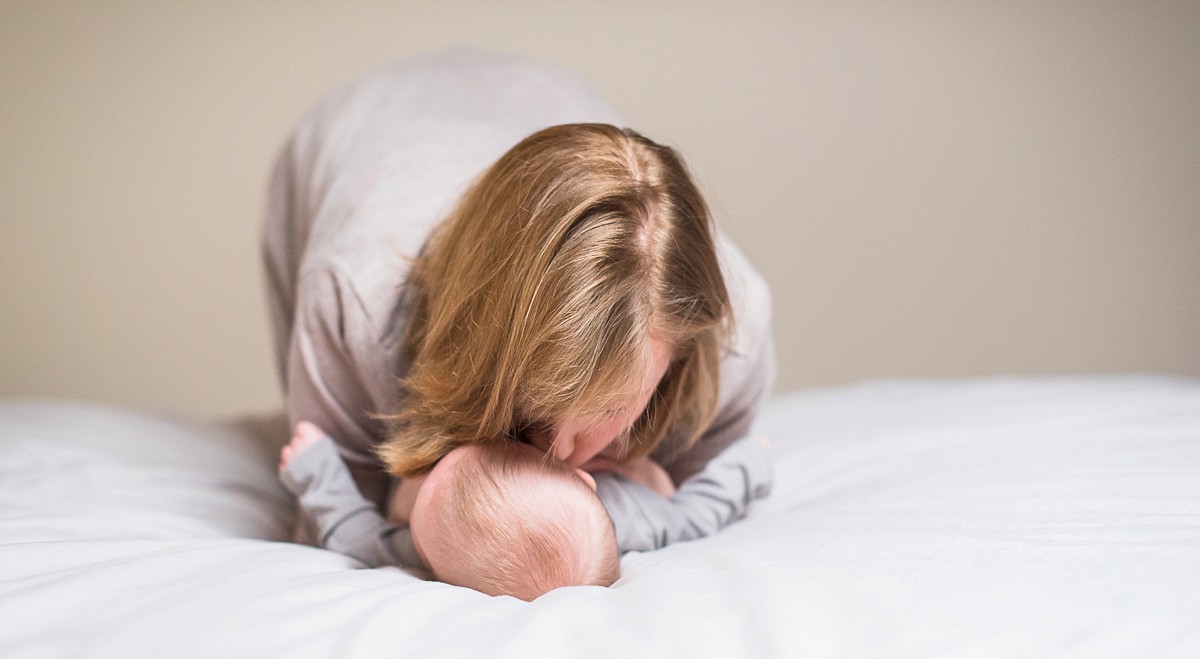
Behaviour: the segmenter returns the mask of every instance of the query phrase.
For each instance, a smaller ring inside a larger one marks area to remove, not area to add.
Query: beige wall
[[[781,390],[879,377],[1160,372],[1200,376],[1200,11],[1198,3],[1068,2],[953,3],[913,2],[386,2],[62,2],[1,0],[0,22],[0,395],[53,395],[204,414],[267,410],[279,404],[263,304],[256,227],[269,162],[297,115],[332,85],[405,55],[460,42],[534,56],[577,70],[599,88],[633,127],[681,148],[699,174],[722,223],[757,264],[775,289]]]

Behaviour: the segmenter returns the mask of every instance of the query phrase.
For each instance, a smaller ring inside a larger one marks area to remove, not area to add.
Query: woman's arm
[[[335,267],[327,267],[303,272],[299,282],[296,318],[289,341],[286,374],[286,400],[291,423],[309,420],[334,437],[340,454],[363,497],[374,503],[379,511],[383,511],[391,479],[374,453],[374,447],[386,434],[385,424],[373,416],[374,411],[389,409],[392,401],[384,399],[398,387],[390,370],[391,359],[378,339],[374,325],[364,311],[354,289]]]

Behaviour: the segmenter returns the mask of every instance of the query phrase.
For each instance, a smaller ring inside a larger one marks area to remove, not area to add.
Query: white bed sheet
[[[1153,377],[876,382],[776,396],[757,425],[775,444],[776,490],[747,517],[714,537],[623,558],[623,577],[613,588],[563,588],[529,604],[417,579],[397,569],[361,570],[348,557],[286,542],[293,518],[291,501],[275,481],[273,466],[282,428],[263,438],[264,423],[215,423],[54,401],[0,402],[0,656],[8,657],[961,657],[1200,657],[1200,381]]]

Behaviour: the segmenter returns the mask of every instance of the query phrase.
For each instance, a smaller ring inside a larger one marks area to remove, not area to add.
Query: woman
[[[278,358],[291,421],[310,420],[334,437],[364,496],[382,506],[394,477],[416,478],[456,445],[505,437],[528,442],[573,466],[595,472],[623,550],[647,549],[710,532],[744,512],[746,500],[708,510],[678,509],[640,484],[610,473],[628,464],[661,465],[675,484],[682,483],[746,432],[773,379],[769,295],[763,282],[736,249],[714,230],[701,197],[674,153],[630,131],[614,128],[615,119],[594,93],[567,74],[519,60],[460,50],[415,60],[357,81],[331,94],[301,122],[277,162],[270,189],[265,228],[265,253]]]

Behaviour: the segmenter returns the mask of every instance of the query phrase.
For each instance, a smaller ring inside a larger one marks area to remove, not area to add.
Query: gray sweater
[[[522,138],[549,125],[578,122],[620,123],[601,99],[576,78],[559,70],[517,59],[458,49],[410,61],[361,78],[333,92],[302,119],[278,157],[269,187],[264,226],[264,255],[277,358],[291,421],[310,420],[332,435],[362,495],[381,508],[389,490],[389,477],[372,450],[387,434],[376,414],[394,411],[400,399],[398,380],[408,371],[399,349],[410,312],[401,293],[410,257],[417,256],[429,233],[473,179]],[[679,484],[702,470],[708,461],[745,434],[773,383],[774,361],[770,330],[770,294],[764,281],[732,243],[718,231],[718,255],[732,303],[735,331],[723,355],[717,415],[696,444],[688,447],[683,436],[667,436],[652,456]],[[638,487],[616,480],[601,485],[619,536],[631,511],[653,509],[662,526],[657,537],[673,538],[689,524],[685,511],[635,504],[644,494]]]
[[[772,478],[771,464],[762,444],[755,438],[738,441],[709,463],[703,471],[684,482],[673,497],[665,498],[639,484],[607,472],[596,476],[599,495],[610,510],[618,509],[623,520],[616,537],[621,551],[657,549],[673,542],[704,537],[745,515],[752,500],[769,495]],[[284,486],[298,498],[301,513],[314,528],[319,546],[350,556],[370,567],[390,565],[427,570],[417,553],[409,528],[392,524],[379,513],[375,505],[361,496],[333,441],[325,438],[298,454],[279,476]]]
[[[340,459],[335,443],[327,436],[297,455],[280,474],[281,483],[299,500],[300,512],[315,532],[315,540],[321,547],[347,555],[371,567],[390,565],[427,570],[416,550],[409,527],[393,525],[380,513],[375,504],[365,499],[358,490],[344,462]]]

